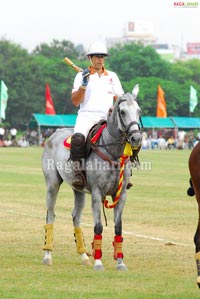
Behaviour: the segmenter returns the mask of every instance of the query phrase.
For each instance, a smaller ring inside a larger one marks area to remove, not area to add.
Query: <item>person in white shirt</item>
[[[184,149],[185,145],[185,142],[186,132],[182,129],[178,131],[178,134],[177,138],[178,136],[178,141],[177,148],[180,149]]]
[[[73,175],[72,186],[78,189],[82,189],[84,184],[84,179],[81,168],[81,161],[85,156],[85,141],[91,127],[103,119],[107,119],[109,109],[113,106],[113,100],[118,96],[124,94],[124,92],[119,79],[116,73],[106,69],[104,65],[105,59],[108,55],[106,47],[102,42],[93,42],[90,47],[87,56],[90,62],[90,66],[77,74],[75,77],[73,86],[71,99],[73,104],[79,106],[78,114],[74,130],[74,133],[71,139],[71,158],[73,162]]]
[[[17,131],[17,129],[16,128],[12,128],[10,129],[11,141],[12,141],[16,139]]]
[[[0,140],[2,141],[4,139],[5,129],[2,127],[0,127]]]

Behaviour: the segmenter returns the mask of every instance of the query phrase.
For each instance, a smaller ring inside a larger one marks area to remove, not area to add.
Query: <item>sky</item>
[[[167,43],[185,47],[186,42],[200,42],[200,0],[195,0],[198,4],[198,8],[186,8],[175,7],[174,2],[177,1],[166,0],[103,0],[99,1],[89,0],[1,0],[0,11],[0,40],[5,39],[20,45],[30,52],[34,50],[36,46],[45,43],[50,44],[54,38],[59,41],[66,40],[72,42],[75,46],[82,43],[86,50],[92,41],[99,40],[105,41],[108,38],[119,38],[123,36],[124,29],[127,27],[128,22],[141,21],[148,22],[153,25],[155,35],[158,43]]]

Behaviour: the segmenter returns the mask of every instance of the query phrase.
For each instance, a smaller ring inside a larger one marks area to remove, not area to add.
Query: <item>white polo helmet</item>
[[[94,55],[101,55],[108,56],[107,48],[106,47],[104,43],[100,42],[96,41],[98,42],[95,42],[91,44],[87,53],[87,56]]]

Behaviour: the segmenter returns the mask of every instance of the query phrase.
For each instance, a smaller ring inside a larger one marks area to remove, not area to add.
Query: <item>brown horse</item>
[[[197,283],[200,289],[200,141],[192,150],[189,159],[189,168],[191,177],[190,182],[190,187],[187,192],[189,196],[193,196],[195,194],[198,205],[198,213],[199,211],[198,223],[195,235],[194,236],[194,240],[196,252],[195,256],[197,268]]]

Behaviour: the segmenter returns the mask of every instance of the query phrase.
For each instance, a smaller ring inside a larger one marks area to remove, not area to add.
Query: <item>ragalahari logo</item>
[[[174,1],[174,7],[177,8],[198,8],[198,2],[190,2]]]

